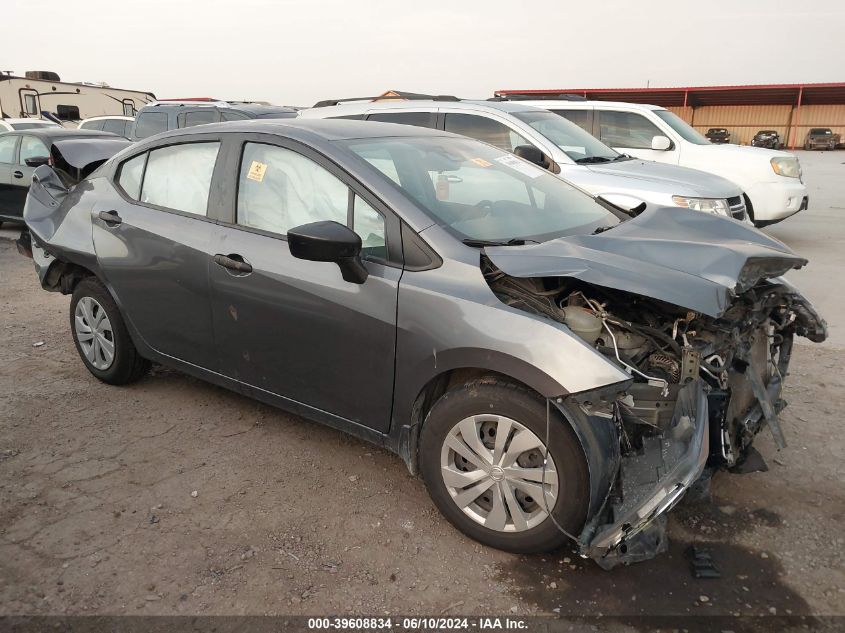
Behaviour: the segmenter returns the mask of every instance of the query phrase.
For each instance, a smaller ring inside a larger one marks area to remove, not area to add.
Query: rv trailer
[[[39,118],[51,120],[67,127],[75,127],[81,120],[95,116],[112,115],[134,116],[138,109],[156,98],[151,92],[113,88],[105,84],[63,82],[56,73],[49,71],[27,71],[23,77],[8,72],[0,72],[0,113],[3,118]]]

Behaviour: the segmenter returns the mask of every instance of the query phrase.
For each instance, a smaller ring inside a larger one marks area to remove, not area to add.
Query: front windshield
[[[577,125],[558,115],[548,111],[537,110],[511,113],[517,118],[526,123],[557,146],[576,163],[598,163],[618,160],[622,155],[604,144]]]
[[[383,137],[337,141],[389,179],[429,214],[434,221],[462,239],[502,242],[510,240],[543,241],[565,235],[591,233],[596,229],[615,226],[621,221],[588,196],[545,170],[499,149],[472,139],[445,137]]]
[[[687,141],[696,144],[705,145],[712,143],[704,136],[672,112],[667,110],[654,110],[654,113],[672,128],[678,134]]]

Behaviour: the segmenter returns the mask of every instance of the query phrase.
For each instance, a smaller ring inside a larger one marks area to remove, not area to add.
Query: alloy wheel
[[[489,529],[501,532],[522,532],[537,526],[547,518],[557,499],[559,487],[559,477],[553,460],[542,440],[522,424],[505,416],[490,414],[481,414],[466,418],[457,423],[446,436],[441,451],[441,477],[454,503],[471,519]]]

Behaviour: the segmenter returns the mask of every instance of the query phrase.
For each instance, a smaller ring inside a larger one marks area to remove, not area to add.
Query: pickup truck
[[[804,145],[804,150],[823,149],[831,150],[835,149],[840,142],[840,134],[834,134],[830,128],[811,128],[808,133],[805,140]]]

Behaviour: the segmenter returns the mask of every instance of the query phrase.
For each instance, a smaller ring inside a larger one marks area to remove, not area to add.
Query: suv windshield
[[[597,229],[614,227],[621,221],[588,196],[545,170],[492,146],[471,139],[443,137],[386,137],[336,141],[387,177],[431,216],[433,220],[463,240],[500,242],[543,241],[571,234],[589,234]]]
[[[614,161],[624,157],[604,144],[577,125],[558,115],[547,111],[526,111],[512,113],[514,117],[526,123],[539,133],[551,141],[576,163],[598,163]]]
[[[701,145],[711,144],[709,140],[675,114],[667,110],[654,110],[655,114],[666,123],[677,133],[688,142]]]

